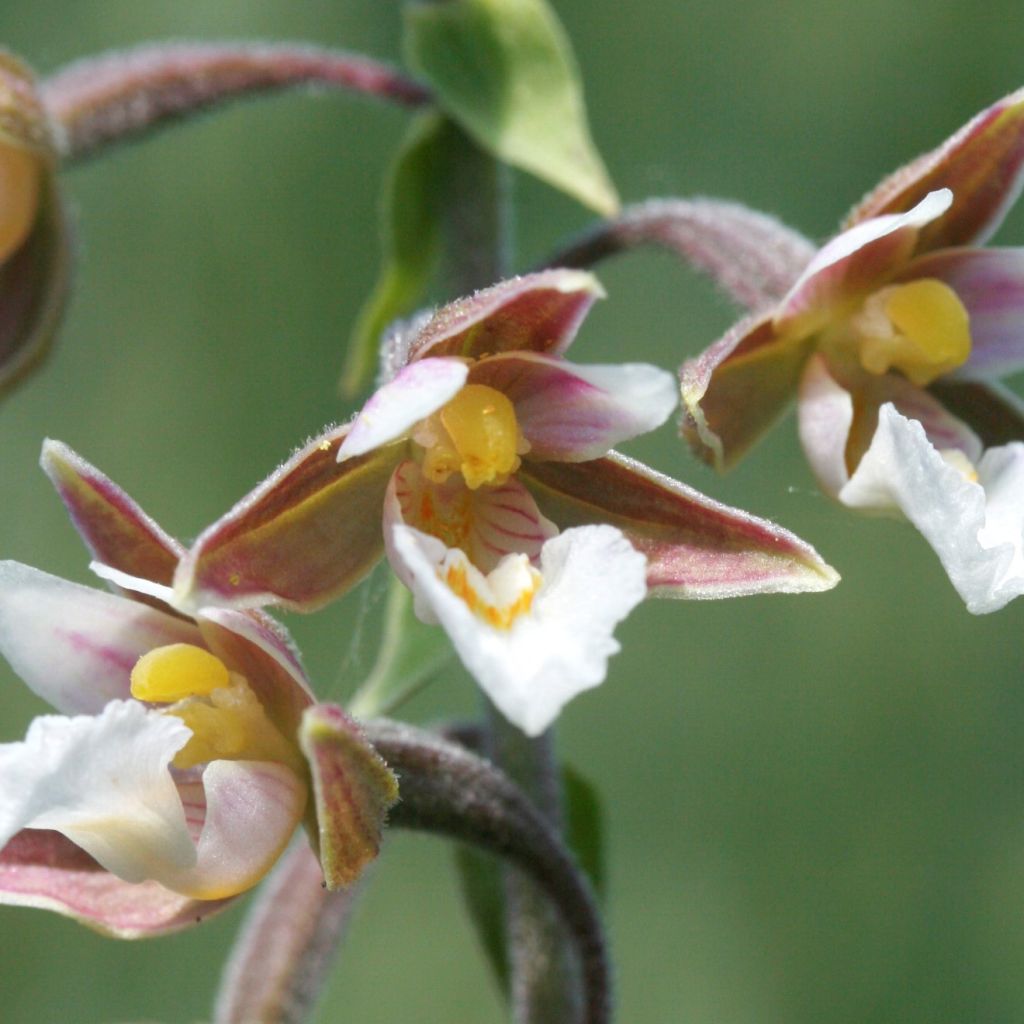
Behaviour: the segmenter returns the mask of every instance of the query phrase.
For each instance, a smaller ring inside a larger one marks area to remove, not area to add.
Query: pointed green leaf
[[[406,48],[410,65],[430,83],[443,110],[487,150],[503,161],[534,174],[604,216],[617,212],[619,199],[590,137],[577,67],[566,34],[546,0],[446,0],[442,3],[411,5],[406,10]]]
[[[428,683],[452,660],[453,650],[446,634],[441,628],[421,623],[413,614],[411,593],[397,578],[391,577],[382,641],[374,668],[350,703],[350,712],[358,718],[365,719],[391,714],[401,703]]]
[[[382,203],[383,266],[373,290],[360,312],[351,336],[340,388],[345,397],[355,396],[374,375],[382,333],[393,320],[412,311],[421,300],[436,262],[439,244],[438,221],[441,161],[446,122],[439,114],[425,114],[415,121],[385,182]]]

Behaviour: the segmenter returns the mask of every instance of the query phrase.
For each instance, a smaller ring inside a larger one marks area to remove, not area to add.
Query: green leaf
[[[451,644],[446,634],[440,627],[423,624],[413,614],[411,593],[399,580],[391,576],[382,639],[376,662],[370,674],[351,701],[348,710],[355,718],[364,719],[389,714],[414,693],[421,689],[449,664],[453,655]]]
[[[505,894],[502,865],[497,858],[460,843],[455,850],[455,862],[466,906],[485,955],[501,991],[507,995],[509,982],[505,922]]]
[[[412,311],[421,300],[436,263],[439,249],[439,205],[442,192],[440,181],[446,120],[437,113],[424,114],[414,122],[385,181],[382,203],[383,266],[373,290],[360,312],[351,335],[340,387],[343,396],[353,397],[367,385],[375,372],[381,335],[393,320]]]
[[[491,154],[535,175],[603,215],[610,216],[618,210],[619,199],[590,137],[577,67],[566,34],[546,0],[447,0],[439,3],[417,4],[406,7],[406,47],[409,64],[431,85],[441,108]]]
[[[565,765],[562,772],[566,827],[566,839],[579,864],[590,880],[599,899],[604,899],[606,879],[603,834],[603,816],[599,795],[592,783],[570,766]]]

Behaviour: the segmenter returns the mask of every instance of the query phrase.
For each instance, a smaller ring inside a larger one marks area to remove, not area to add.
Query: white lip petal
[[[452,553],[436,540],[406,526],[393,526],[392,549],[403,564],[418,605],[445,628],[465,666],[503,714],[528,735],[537,736],[553,722],[563,706],[577,694],[600,684],[605,679],[608,658],[620,649],[612,630],[645,596],[646,561],[615,528],[599,524],[569,530],[545,543],[541,557],[541,582],[529,608],[504,628],[492,626],[444,582],[437,571]],[[489,578],[492,583],[505,568],[503,564]]]
[[[111,699],[128,698],[130,672],[139,657],[152,648],[178,642],[203,644],[196,626],[135,601],[72,583],[22,564],[0,561],[0,652],[32,691],[63,713],[98,713]]]
[[[374,393],[357,416],[338,452],[339,462],[365,453],[403,436],[418,422],[444,406],[464,385],[469,371],[465,361],[454,358],[424,358],[405,367],[391,380]]]
[[[960,469],[951,464],[930,444],[920,423],[900,415],[890,403],[880,409],[878,428],[854,475],[838,495],[842,503],[855,507],[881,507],[886,503],[900,510],[919,530],[938,555],[950,580],[972,613],[981,614],[997,610],[1024,592],[1024,444],[1017,442],[987,451],[978,465],[978,482],[968,479]]]
[[[41,716],[33,721],[24,741],[0,745],[0,848],[22,828],[54,829],[64,834],[114,874],[131,883],[154,877],[155,864],[173,865],[176,870],[187,870],[195,862],[195,850],[186,825],[185,816],[168,764],[192,733],[178,718],[159,714],[133,701],[111,701],[98,716]]]

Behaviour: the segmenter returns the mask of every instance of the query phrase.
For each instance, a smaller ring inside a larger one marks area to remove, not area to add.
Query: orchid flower
[[[1010,394],[980,381],[1024,367],[1024,249],[975,248],[995,230],[1020,189],[1024,170],[1024,94],[1021,90],[983,111],[943,144],[889,177],[857,206],[840,233],[818,251],[777,306],[737,324],[724,338],[681,368],[686,434],[699,452],[723,469],[740,457],[796,395],[801,442],[821,488],[844,504],[868,511],[906,515],[936,549],[951,580],[972,613],[994,611],[1024,592],[1021,517],[1012,510],[1024,507],[1024,447],[1014,441],[1024,438],[1024,407]]]
[[[25,683],[59,712],[34,719],[24,740],[0,745],[0,902],[47,907],[126,938],[171,930],[201,919],[259,881],[269,871],[304,818],[314,826],[314,843],[331,836],[329,803],[338,795],[325,794],[323,753],[303,730],[304,714],[314,701],[298,657],[283,629],[262,613],[207,607],[187,616],[161,598],[173,598],[169,583],[183,550],[117,487],[63,445],[47,442],[42,461],[94,555],[106,562],[100,573],[123,584],[145,579],[144,593],[110,594],[63,580],[17,562],[0,562],[0,651]],[[394,779],[354,729],[345,766],[382,798],[365,836],[355,835],[340,877],[328,877],[331,886],[350,879],[373,853],[384,809],[394,798]],[[348,796],[368,811],[372,801],[352,796]],[[335,857],[334,842],[321,856]]]
[[[350,424],[330,430],[310,443],[198,539],[180,565],[173,585],[179,601],[245,608],[268,604],[309,611],[349,589],[383,554],[414,594],[417,614],[447,630],[463,663],[502,713],[527,734],[541,733],[574,695],[603,681],[609,656],[619,649],[612,630],[646,594],[698,598],[828,589],[838,578],[810,547],[780,528],[723,506],[611,450],[612,446],[664,423],[676,404],[674,381],[664,372],[643,364],[580,367],[562,357],[601,288],[589,273],[555,270],[507,281],[445,307],[398,338],[387,352],[387,379]]]

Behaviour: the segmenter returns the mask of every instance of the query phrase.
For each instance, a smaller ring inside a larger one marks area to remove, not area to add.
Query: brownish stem
[[[401,798],[390,814],[391,825],[440,833],[473,844],[514,864],[521,871],[520,885],[529,882],[535,901],[517,926],[532,936],[537,906],[556,911],[577,954],[583,991],[580,1009],[555,1017],[553,1007],[566,1005],[562,994],[555,1000],[547,990],[552,983],[564,985],[566,977],[557,971],[552,977],[539,978],[532,972],[525,976],[535,985],[525,1006],[536,1016],[522,1020],[555,1021],[566,1024],[579,1019],[585,1024],[609,1024],[612,1006],[610,968],[601,920],[589,883],[543,814],[505,774],[487,761],[456,744],[409,725],[379,721],[365,724],[365,734],[399,777]],[[556,946],[560,954],[569,954],[572,947]],[[514,926],[510,938],[523,939]]]
[[[66,161],[80,160],[114,144],[133,140],[161,126],[239,98],[306,85],[349,90],[410,107],[422,106],[432,99],[428,89],[387,65],[359,55],[295,44],[179,43],[149,45],[78,61],[41,83],[44,105],[63,133],[63,154]]]

